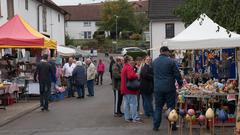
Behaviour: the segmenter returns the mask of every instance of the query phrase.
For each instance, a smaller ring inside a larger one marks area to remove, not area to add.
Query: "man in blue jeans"
[[[92,97],[94,96],[94,82],[96,75],[96,71],[97,73],[95,65],[92,63],[91,59],[87,59],[86,61],[87,67],[87,80],[88,94],[87,96]]]
[[[165,103],[166,103],[168,108],[174,109],[175,108],[176,98],[176,90],[175,83],[177,79],[177,81],[180,87],[181,87],[183,83],[182,78],[178,69],[175,61],[170,58],[169,59],[170,52],[168,48],[169,47],[163,46],[160,50],[160,56],[156,59],[155,59],[153,63],[154,81],[154,87],[155,105],[155,109],[153,121],[153,130],[157,132],[159,128],[161,123],[162,109]],[[176,129],[176,125],[174,123],[173,129]]]

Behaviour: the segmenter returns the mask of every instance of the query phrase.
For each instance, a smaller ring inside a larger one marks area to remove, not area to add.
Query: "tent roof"
[[[67,56],[65,57],[70,56],[74,56],[76,54],[76,50],[75,49],[64,46],[57,46],[57,51],[60,56]]]
[[[217,48],[225,48],[240,47],[240,35],[237,34],[233,32],[228,33],[226,29],[220,26],[212,20],[205,14],[201,14],[200,18],[196,19],[193,23],[175,37],[166,41],[167,42],[163,42],[163,45],[167,45],[170,49],[198,49]]]
[[[56,41],[50,39],[43,35],[33,28],[21,17],[17,15],[10,20],[4,24],[0,27],[0,48],[46,48],[55,49],[56,47]]]

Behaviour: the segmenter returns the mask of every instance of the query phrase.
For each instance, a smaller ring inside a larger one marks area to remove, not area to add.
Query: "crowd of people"
[[[165,46],[160,49],[160,56],[153,61],[151,57],[147,56],[144,58],[135,58],[135,62],[131,56],[119,56],[114,59],[111,55],[109,70],[111,76],[113,92],[114,92],[114,117],[123,117],[126,122],[142,123],[143,121],[140,114],[140,99],[142,99],[142,103],[144,114],[146,118],[153,117],[153,130],[157,131],[160,127],[162,111],[164,104],[166,103],[168,108],[174,109],[176,102],[176,89],[175,84],[176,79],[180,88],[183,82],[177,64],[170,56],[170,50]],[[77,92],[78,98],[84,98],[85,94],[84,86],[87,86],[88,92],[87,96],[92,97],[94,96],[94,84],[99,85],[103,85],[103,75],[105,71],[105,65],[102,59],[99,60],[98,64],[95,63],[89,58],[84,61],[81,61],[77,59],[69,58],[62,68],[54,64],[52,60],[48,62],[48,56],[44,55],[42,60],[37,66],[36,72],[34,77],[37,82],[37,75],[40,86],[40,100],[43,111],[48,109],[48,100],[51,89],[51,85],[55,85],[64,82],[58,79],[64,79],[67,84],[66,90],[67,90],[69,98],[75,96],[75,91]],[[154,100],[155,106],[152,104]],[[176,129],[175,125],[172,129]]]
[[[68,58],[66,63],[65,63],[62,68],[60,64],[56,64],[56,60],[53,58],[49,60],[49,56],[46,54],[44,54],[41,61],[38,63],[35,74],[34,75],[34,80],[39,82],[40,92],[40,104],[42,108],[42,111],[47,110],[45,111],[49,111],[48,106],[48,102],[52,91],[56,90],[56,86],[62,86],[65,82],[66,87],[65,92],[66,90],[67,96],[68,98],[75,97],[75,92],[77,93],[78,97],[76,98],[81,99],[85,97],[85,86],[87,87],[88,93],[87,97],[93,97],[94,95],[94,85],[103,84],[103,75],[105,71],[105,65],[101,59],[99,59],[99,61],[97,65],[96,64],[92,59],[93,58],[87,58],[84,62],[84,58],[82,61],[79,59],[71,57]]]
[[[114,98],[114,117],[120,117],[124,116],[124,120],[127,122],[143,122],[141,117],[139,109],[140,105],[140,95],[142,98],[142,104],[144,112],[145,117],[150,118],[148,117],[153,117],[153,130],[157,131],[160,127],[162,111],[164,104],[166,103],[168,108],[174,109],[176,102],[176,89],[175,84],[176,80],[181,88],[182,85],[182,78],[178,68],[177,64],[170,56],[170,50],[166,47],[162,47],[160,50],[160,56],[152,62],[152,59],[149,55],[144,58],[138,58],[134,61],[131,56],[119,57],[116,58],[116,62],[110,62],[110,73],[112,77],[113,84]],[[122,101],[124,110],[122,113],[121,109]],[[171,128],[176,130],[176,124]],[[153,102],[153,98],[155,102],[155,108]]]

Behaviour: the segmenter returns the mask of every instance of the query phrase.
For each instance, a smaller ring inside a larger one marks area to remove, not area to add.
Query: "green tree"
[[[104,2],[103,6],[102,7],[101,22],[97,24],[100,26],[100,30],[104,30],[109,31],[115,35],[116,31],[116,19],[117,17],[117,21],[118,33],[122,31],[135,31],[135,27],[134,25],[135,21],[135,17],[133,9],[131,5],[127,0],[119,0],[115,1],[110,1]]]
[[[194,20],[200,16],[200,14],[205,13],[214,21],[228,30],[233,31],[237,31],[235,32],[240,33],[240,0],[185,0],[184,4],[176,8],[174,13],[182,19],[182,21],[186,23],[186,25],[187,25],[191,24]]]
[[[66,46],[70,45],[74,45],[74,40],[70,38],[71,37],[67,34],[65,34],[65,44]]]
[[[137,13],[139,14],[135,14],[135,32],[141,34],[143,33],[141,32],[145,32],[144,31],[149,29],[149,20],[146,13]]]

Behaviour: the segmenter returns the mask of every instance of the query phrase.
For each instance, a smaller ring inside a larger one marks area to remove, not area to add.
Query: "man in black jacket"
[[[34,75],[34,80],[37,81],[37,77],[38,75],[38,79],[40,88],[40,104],[42,108],[41,110],[44,111],[44,110],[49,111],[48,108],[48,103],[49,97],[51,90],[50,92],[51,84],[51,77],[53,72],[52,71],[51,65],[48,62],[48,56],[49,55],[45,54],[44,53],[43,58],[37,66],[36,71]]]
[[[114,63],[115,65],[115,62],[113,56],[110,56],[110,62],[109,69],[111,80],[112,78],[112,67]]]

